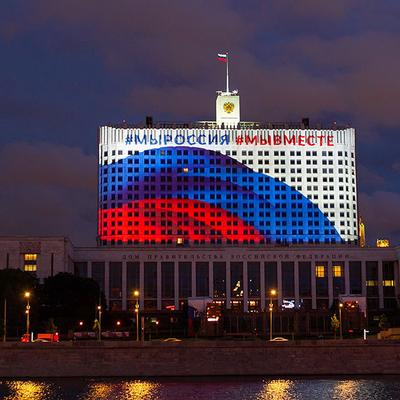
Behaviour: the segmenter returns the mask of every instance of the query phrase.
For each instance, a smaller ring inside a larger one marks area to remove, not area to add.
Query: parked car
[[[54,333],[38,333],[36,339],[33,340],[33,342],[59,342],[59,336],[58,332]],[[26,333],[21,337],[20,341],[26,343],[30,342],[31,340],[30,334]]]

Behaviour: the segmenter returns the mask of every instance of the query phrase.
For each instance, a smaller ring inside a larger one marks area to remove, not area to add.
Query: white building
[[[216,121],[205,121],[192,124],[154,124],[148,120],[146,127],[122,126],[103,126],[99,128],[98,150],[99,164],[99,223],[98,236],[100,245],[163,244],[188,243],[194,244],[333,243],[357,243],[358,235],[355,129],[334,127],[327,129],[309,127],[307,118],[300,124],[265,124],[240,121],[239,94],[219,92],[216,104]],[[196,209],[201,209],[202,216]]]

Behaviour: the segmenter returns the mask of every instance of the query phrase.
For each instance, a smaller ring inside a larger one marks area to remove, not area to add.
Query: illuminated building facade
[[[146,126],[100,126],[98,141],[98,247],[75,247],[65,238],[0,238],[0,256],[7,268],[21,268],[42,278],[61,272],[69,272],[96,280],[111,310],[133,310],[136,300],[133,294],[136,289],[140,294],[140,310],[151,311],[180,310],[191,299],[206,299],[215,306],[255,313],[266,311],[271,289],[276,291],[274,303],[279,311],[326,311],[338,301],[355,298],[371,313],[397,309],[400,292],[399,279],[400,247],[371,248],[358,246],[358,231],[355,132],[353,128],[332,126],[329,130],[311,126],[306,118],[301,124],[265,124],[241,121],[239,92],[227,90],[216,95],[216,121],[204,121],[191,124],[154,124],[151,118],[146,118]]]
[[[173,308],[178,310],[192,298],[205,298],[228,309],[240,310],[246,312],[259,312],[267,308],[270,292],[273,288],[277,292],[274,302],[279,310],[295,310],[299,311],[328,310],[339,299],[355,298],[361,304],[365,304],[369,314],[378,316],[384,310],[397,309],[400,292],[399,273],[400,247],[364,247],[341,245],[330,245],[250,246],[228,246],[178,247],[174,246],[88,247],[74,247],[66,237],[0,237],[0,258],[3,268],[18,268],[34,273],[40,280],[61,272],[69,272],[82,277],[90,277],[97,281],[107,300],[110,310],[133,310],[136,301],[133,291],[140,290],[140,310],[167,310]]]
[[[98,211],[98,244],[104,245],[183,244],[198,245],[221,244],[264,244],[355,243],[358,239],[358,232],[355,133],[354,128],[339,128],[323,129],[310,127],[307,119],[300,124],[263,124],[240,121],[239,95],[235,92],[218,92],[216,107],[217,120],[180,125],[154,124],[148,118],[146,127],[122,126],[103,126],[99,128]]]

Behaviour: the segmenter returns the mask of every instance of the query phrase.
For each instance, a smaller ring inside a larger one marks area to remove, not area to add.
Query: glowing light
[[[14,400],[41,400],[46,398],[50,398],[52,393],[52,388],[50,384],[43,383],[39,382],[27,381],[14,381],[7,384],[12,394],[5,399]]]
[[[317,265],[315,268],[315,276],[318,278],[324,278],[325,276],[325,266],[321,265]]]
[[[395,284],[394,280],[384,280],[382,283],[383,286],[390,287],[394,287],[395,285]]]
[[[293,382],[286,380],[281,379],[275,380],[270,381],[265,384],[263,392],[257,397],[257,399],[264,400],[288,400],[295,399],[294,395],[290,393]]]
[[[335,398],[352,400],[353,399],[359,398],[360,383],[354,380],[347,380],[345,381],[341,381],[336,384],[335,389],[334,387],[335,392],[333,397]]]
[[[155,395],[160,385],[152,382],[136,381],[132,382],[127,382],[123,384],[123,389],[125,393],[127,399],[133,400],[137,400],[152,399],[157,397]]]
[[[38,255],[34,253],[26,253],[28,254],[24,254],[23,259],[24,257],[24,271],[29,272],[36,272],[37,270],[37,257]]]
[[[332,267],[332,271],[333,277],[342,277],[342,266],[340,265],[335,265],[333,266]]]
[[[377,239],[376,244],[376,246],[382,248],[389,247],[390,245],[390,243],[388,239]]]
[[[94,383],[89,385],[88,390],[88,394],[86,398],[88,400],[106,400],[117,397],[112,395],[113,389],[115,389],[115,385],[111,383]]]

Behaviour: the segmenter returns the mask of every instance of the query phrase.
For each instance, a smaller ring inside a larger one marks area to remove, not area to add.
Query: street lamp
[[[272,297],[275,296],[276,296],[277,292],[275,289],[271,289],[270,291],[269,304],[270,324],[270,341],[272,340],[273,336],[273,306]]]
[[[98,340],[101,341],[101,323],[102,309],[101,305],[99,305],[97,306],[98,314],[98,332],[99,330]]]
[[[29,291],[26,291],[24,294],[25,299],[26,297],[27,302],[25,311],[26,317],[26,334],[29,341],[30,341],[30,304],[29,299],[30,301],[30,295],[31,295]]]
[[[135,290],[133,294],[136,299],[135,309],[136,323],[136,341],[139,341],[139,296],[140,294],[138,290]]]
[[[342,313],[343,303],[340,302],[339,305],[339,315],[340,331],[340,339],[343,339],[343,335],[342,322]]]

